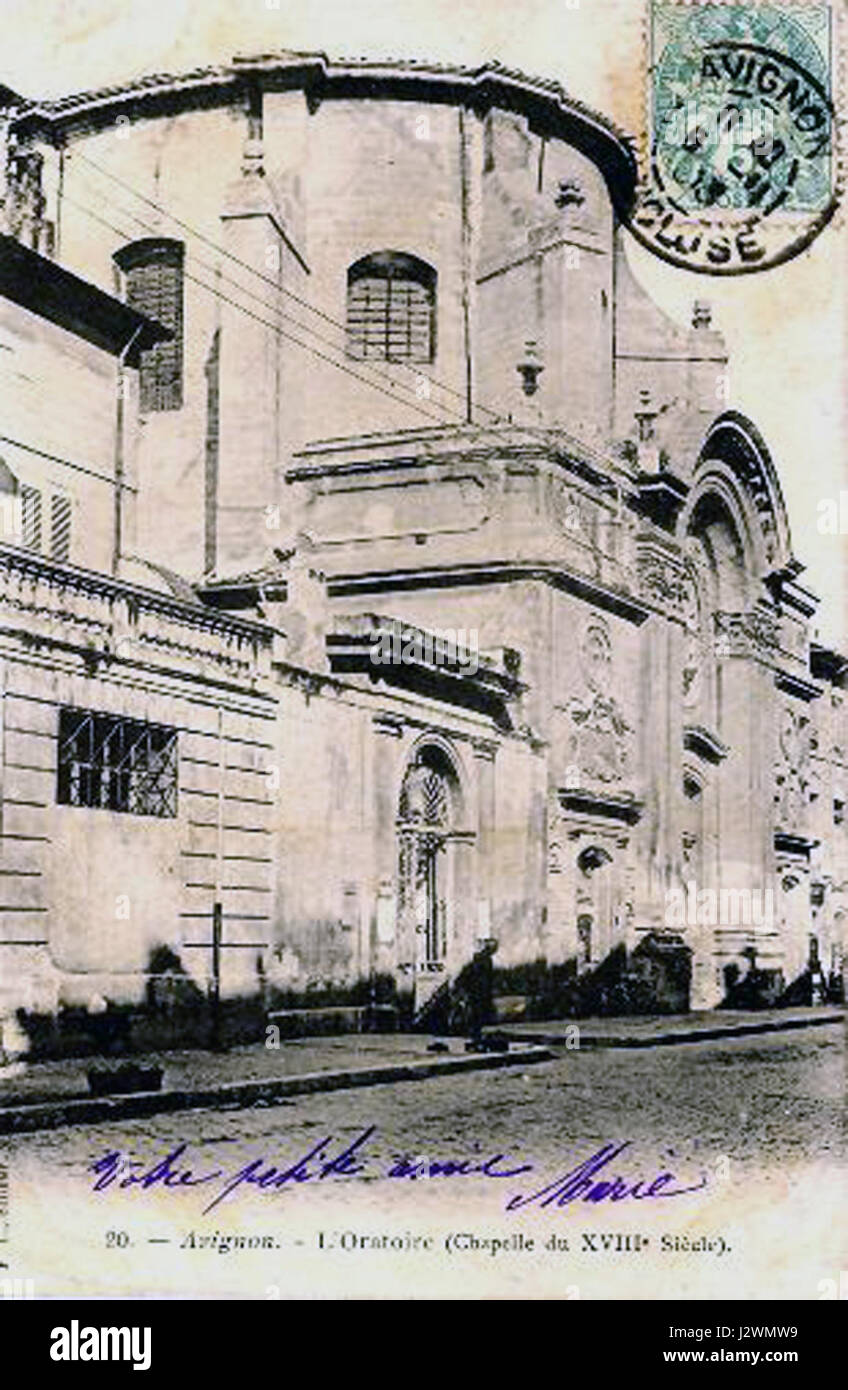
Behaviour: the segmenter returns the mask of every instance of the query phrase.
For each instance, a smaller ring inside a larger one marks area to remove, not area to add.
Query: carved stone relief
[[[575,698],[569,702],[569,711],[574,728],[570,748],[570,762],[580,768],[581,778],[604,783],[620,782],[629,770],[630,755],[629,738],[632,730],[624,716],[615,697],[607,693],[612,683],[612,647],[609,631],[602,619],[593,617],[586,625],[581,636],[578,653],[581,673],[591,693],[584,699]]]
[[[782,714],[778,738],[778,753],[775,769],[775,801],[778,823],[782,829],[800,830],[804,825],[810,782],[809,751],[809,719],[787,707]]]

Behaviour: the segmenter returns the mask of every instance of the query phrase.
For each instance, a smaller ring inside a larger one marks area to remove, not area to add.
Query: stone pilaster
[[[397,861],[398,849],[396,829],[397,809],[396,801],[399,779],[403,722],[395,716],[379,712],[373,717],[371,730],[372,758],[371,780],[373,807],[374,879],[373,909],[369,917],[370,939],[362,953],[363,962],[367,964],[369,972],[393,971],[397,965],[414,960],[414,941],[404,941],[397,897]]]
[[[280,543],[281,525],[277,514],[276,473],[280,450],[281,362],[280,337],[285,235],[268,181],[263,177],[261,143],[247,140],[241,178],[230,187],[221,216],[223,245],[230,254],[221,268],[228,278],[221,284],[219,435],[216,556],[219,572],[261,564],[271,545]],[[260,279],[244,266],[259,272],[265,279]]]
[[[495,864],[496,844],[495,831],[496,821],[495,765],[496,745],[487,741],[481,741],[474,744],[473,750],[477,775],[476,934],[477,940],[492,937],[493,933],[496,868]]]

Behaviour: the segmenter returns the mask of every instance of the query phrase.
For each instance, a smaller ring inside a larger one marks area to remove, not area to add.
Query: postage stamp
[[[631,223],[635,235],[670,262],[709,274],[734,274],[766,269],[800,252],[833,216],[839,201],[841,182],[839,126],[837,15],[828,3],[687,4],[677,0],[652,0],[648,26],[648,136],[644,152],[645,178]]]

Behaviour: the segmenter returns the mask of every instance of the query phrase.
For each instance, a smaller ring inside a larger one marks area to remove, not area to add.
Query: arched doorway
[[[457,888],[455,849],[461,814],[461,796],[458,775],[449,754],[439,745],[429,743],[420,747],[407,767],[399,793],[397,825],[398,859],[398,912],[402,955],[414,965],[416,1007],[441,981],[449,965],[453,945],[454,911]]]

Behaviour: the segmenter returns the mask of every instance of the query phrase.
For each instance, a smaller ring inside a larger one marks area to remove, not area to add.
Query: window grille
[[[446,777],[437,770],[426,766],[413,766],[408,769],[400,794],[399,817],[402,823],[425,825],[429,827],[447,828],[450,816],[450,793]]]
[[[125,275],[125,296],[127,304],[172,330],[173,337],[141,352],[139,370],[140,408],[143,413],[181,409],[183,402],[183,328],[184,244],[169,238],[144,238],[121,249],[113,258]]]
[[[58,804],[161,817],[175,817],[177,813],[177,732],[173,729],[127,718],[66,707],[60,710],[57,795]]]
[[[349,356],[358,359],[375,359],[387,361],[432,362],[435,356],[436,290],[436,271],[415,257],[396,252],[380,252],[364,257],[349,268],[347,298],[347,350]]]

